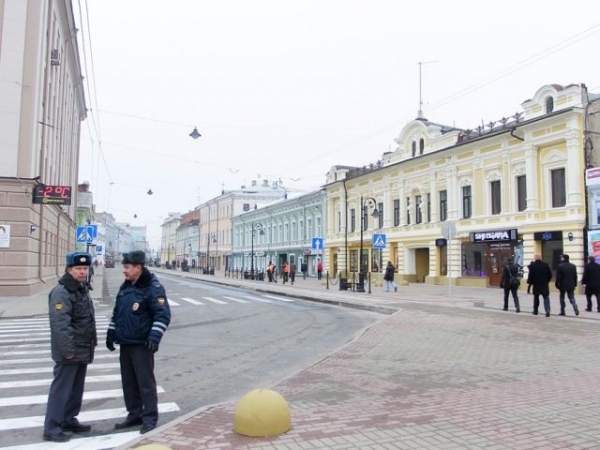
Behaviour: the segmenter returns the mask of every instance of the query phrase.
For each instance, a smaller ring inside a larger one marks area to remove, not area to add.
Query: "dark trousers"
[[[568,298],[572,306],[573,306],[574,312],[578,313],[578,308],[575,300],[574,293],[574,289],[571,289],[567,290],[560,290],[559,301],[560,299],[561,314],[565,313],[566,302],[565,301],[565,293]]]
[[[508,304],[509,294],[512,294],[513,299],[514,303],[516,309],[520,309],[519,300],[517,293],[517,287],[513,287],[515,288],[504,288],[504,305],[503,309],[508,311]]]
[[[120,365],[125,405],[128,412],[127,421],[132,421],[141,418],[144,425],[156,425],[158,418],[158,405],[157,388],[154,373],[154,354],[143,346],[137,345],[120,345]]]
[[[596,298],[597,307],[597,311],[600,312],[600,288],[591,288],[586,286],[585,295],[586,295],[587,305],[587,310],[590,311],[592,310],[592,296],[595,296]]]
[[[322,271],[319,270],[317,273],[317,279],[320,280],[321,280],[322,276]]]
[[[294,272],[290,272],[290,280],[292,285],[294,284],[295,278],[295,274]]]
[[[534,292],[534,302],[533,313],[538,315],[538,311],[540,303],[540,294]],[[545,313],[550,314],[550,299],[548,295],[543,295]]]
[[[56,435],[62,431],[61,424],[73,424],[81,409],[84,386],[87,368],[87,364],[68,364],[56,363],[53,370],[54,378],[51,384],[49,392],[44,428],[44,434],[49,435]]]

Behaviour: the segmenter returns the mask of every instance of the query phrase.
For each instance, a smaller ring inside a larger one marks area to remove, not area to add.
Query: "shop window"
[[[468,219],[466,218],[471,218],[472,214],[472,191],[471,186],[462,186],[462,194],[463,214],[463,218]]]
[[[399,226],[400,224],[400,201],[399,199],[395,199],[394,202],[394,226]]]
[[[501,184],[500,180],[495,180],[490,183],[491,197],[491,211],[492,215],[497,215],[502,212],[501,195]]]
[[[463,276],[474,276],[487,277],[487,273],[483,265],[484,257],[487,250],[487,245],[482,243],[465,243],[462,247],[462,272]]]
[[[423,220],[422,219],[422,212],[421,207],[422,201],[422,197],[421,195],[417,195],[415,199],[415,223],[417,224],[421,224]]]
[[[526,210],[527,206],[527,195],[526,178],[525,174],[520,176],[516,177],[517,189],[517,210],[520,212]]]
[[[447,190],[443,190],[439,192],[439,197],[440,217],[440,221],[446,221],[447,219]]]
[[[374,272],[379,272],[381,267],[382,267],[382,250],[380,249],[373,249],[372,251],[373,257],[372,255],[371,271]]]
[[[566,204],[566,197],[565,174],[565,168],[557,169],[551,171],[551,178],[552,200],[552,207],[564,207]]]
[[[440,272],[440,276],[446,276],[447,274],[447,263],[448,265],[447,256],[447,246],[441,246],[443,247],[438,247],[439,249]]]

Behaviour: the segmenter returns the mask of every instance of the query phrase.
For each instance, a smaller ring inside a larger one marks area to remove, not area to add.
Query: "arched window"
[[[550,96],[546,98],[545,104],[546,108],[546,112],[547,114],[553,112],[554,106],[554,102],[553,97]]]
[[[413,141],[412,144],[412,157],[415,157],[416,155],[416,141]]]
[[[424,152],[424,140],[422,137],[420,140],[420,154],[421,156]]]

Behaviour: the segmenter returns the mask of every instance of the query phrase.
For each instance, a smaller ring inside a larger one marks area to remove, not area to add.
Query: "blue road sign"
[[[313,237],[312,240],[312,249],[319,251],[323,251],[324,243],[324,239],[321,237]]]
[[[101,245],[97,245],[96,248],[96,253],[100,255],[101,254],[103,253],[103,246]]]
[[[92,243],[94,238],[94,233],[97,232],[97,227],[94,225],[83,226],[77,227],[76,232],[76,243]]]
[[[385,249],[386,247],[386,234],[373,234],[372,239],[372,247],[375,249]]]

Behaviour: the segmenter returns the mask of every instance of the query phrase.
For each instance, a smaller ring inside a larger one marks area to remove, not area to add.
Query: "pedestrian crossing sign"
[[[386,234],[374,234],[372,238],[372,247],[375,249],[385,249],[386,247]]]
[[[94,238],[96,234],[97,229],[95,225],[88,225],[86,226],[81,226],[77,227],[76,232],[76,243],[92,243]]]

